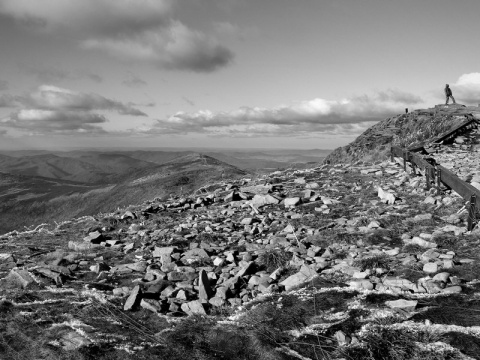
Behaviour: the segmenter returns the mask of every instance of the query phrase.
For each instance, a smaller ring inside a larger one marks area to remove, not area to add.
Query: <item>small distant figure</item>
[[[408,114],[408,108],[405,108],[405,113]]]
[[[456,103],[451,90],[449,86],[449,84],[446,84],[444,91],[445,92],[446,100],[445,106],[446,104],[447,106],[450,98],[453,100],[453,104],[457,104]]]

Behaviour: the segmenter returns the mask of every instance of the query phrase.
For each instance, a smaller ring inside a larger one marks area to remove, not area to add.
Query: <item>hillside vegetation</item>
[[[18,176],[3,174],[0,186],[3,196],[0,206],[0,234],[27,226],[37,225],[43,223],[51,224],[80,216],[113,211],[117,208],[140,203],[147,200],[189,193],[211,183],[222,181],[222,177],[234,179],[247,173],[232,166],[207,156],[193,153],[174,159],[162,165],[155,165],[142,170],[133,169],[117,184],[98,186],[34,177]]]
[[[404,148],[408,148],[426,143],[434,139],[441,134],[465,122],[470,115],[480,119],[480,109],[477,107],[466,107],[462,105],[452,105],[446,106],[438,105],[434,108],[417,110],[407,114],[400,114],[381,121],[368,129],[363,133],[354,141],[346,146],[335,149],[332,153],[327,156],[325,160],[334,163],[349,163],[357,161],[382,161],[388,158],[391,146],[396,145]]]

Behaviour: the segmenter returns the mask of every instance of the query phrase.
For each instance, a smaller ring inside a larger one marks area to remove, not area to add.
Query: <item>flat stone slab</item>
[[[411,300],[399,299],[400,300],[387,301],[386,300],[385,305],[393,309],[397,309],[407,311],[414,311],[418,303],[419,302],[415,300]]]

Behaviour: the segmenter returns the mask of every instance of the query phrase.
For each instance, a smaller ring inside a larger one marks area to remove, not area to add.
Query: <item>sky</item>
[[[332,149],[347,144],[376,122],[404,111],[432,107],[445,101],[443,89],[448,82],[458,103],[472,105],[480,104],[480,49],[478,45],[480,0],[112,0],[0,0],[0,149],[32,149],[181,147],[236,148]]]

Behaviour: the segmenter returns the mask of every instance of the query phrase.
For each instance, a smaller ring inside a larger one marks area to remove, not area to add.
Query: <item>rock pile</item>
[[[354,289],[435,294],[461,292],[461,280],[446,272],[458,263],[468,262],[447,249],[438,249],[432,238],[447,233],[460,234],[464,232],[459,215],[446,218],[451,224],[438,224],[432,231],[418,234],[400,233],[402,241],[392,247],[388,231],[379,245],[370,245],[364,240],[386,229],[383,224],[394,216],[406,223],[433,222],[431,212],[420,213],[399,196],[399,190],[424,197],[424,203],[433,208],[461,200],[447,196],[431,196],[422,187],[423,178],[407,176],[395,163],[384,162],[373,166],[349,165],[325,166],[302,171],[277,173],[258,182],[245,180],[240,184],[231,184],[203,197],[175,199],[167,203],[149,203],[136,210],[100,217],[81,240],[68,242],[69,251],[57,252],[54,260],[42,263],[14,254],[1,254],[1,265],[4,270],[12,269],[4,281],[25,288],[39,281],[45,285],[66,286],[88,277],[90,287],[109,289],[105,294],[124,298],[124,310],[143,308],[153,312],[173,315],[188,314],[206,314],[214,307],[239,306],[261,295],[294,289],[318,276],[337,276]],[[421,268],[424,276],[415,282],[399,277],[390,269],[393,263]],[[324,242],[322,238],[325,231],[358,239],[348,246],[340,241]],[[424,249],[419,253],[413,254],[400,250],[405,243]],[[366,192],[370,198],[367,203],[348,202]],[[351,215],[329,216],[332,211],[339,214],[346,205]],[[353,183],[344,183],[345,176],[358,176]],[[369,176],[371,181],[362,184],[360,176]]]

